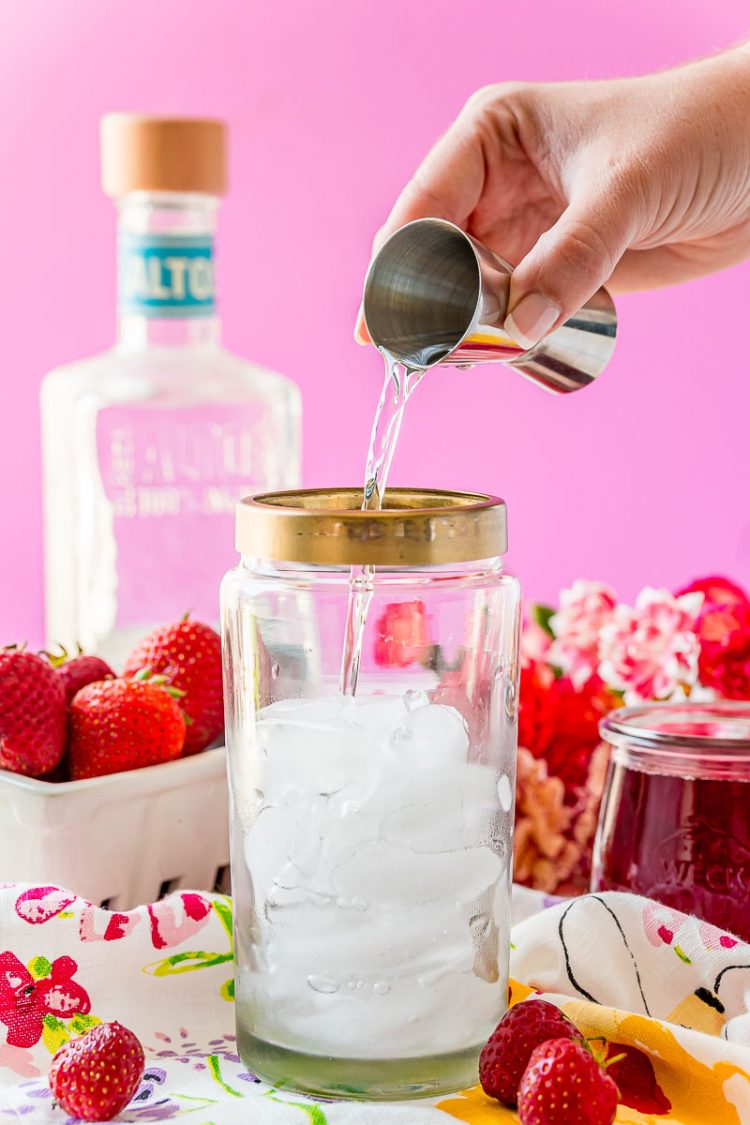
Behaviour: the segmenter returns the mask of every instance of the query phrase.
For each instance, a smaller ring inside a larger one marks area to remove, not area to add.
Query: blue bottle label
[[[149,317],[189,317],[214,314],[215,310],[215,290],[213,260],[213,244],[210,236],[155,234],[138,235],[128,233],[120,236],[118,247],[118,298],[121,311]]]

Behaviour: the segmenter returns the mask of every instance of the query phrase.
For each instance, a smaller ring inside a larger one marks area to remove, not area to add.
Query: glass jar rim
[[[750,703],[724,700],[712,702],[652,703],[618,709],[601,720],[599,727],[600,735],[615,748],[615,761],[646,772],[698,778],[721,778],[750,781]]]
[[[423,566],[465,562],[500,557],[507,551],[507,515],[505,501],[491,494],[422,489],[396,488],[387,490],[382,510],[362,510],[362,488],[336,488],[300,490],[260,494],[242,500],[238,506],[236,545],[241,555],[316,565]]]

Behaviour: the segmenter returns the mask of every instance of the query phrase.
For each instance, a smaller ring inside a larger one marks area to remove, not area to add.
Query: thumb
[[[633,237],[633,210],[618,192],[612,190],[598,195],[574,198],[554,226],[544,233],[514,271],[511,281],[510,295],[505,327],[509,335],[526,348],[530,348],[544,336],[572,316],[610,277]]]

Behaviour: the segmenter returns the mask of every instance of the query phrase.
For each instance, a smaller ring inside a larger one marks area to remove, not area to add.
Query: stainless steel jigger
[[[441,363],[460,367],[502,361],[554,393],[568,393],[591,383],[606,366],[614,350],[617,320],[614,305],[608,292],[602,287],[579,312],[527,351],[504,331],[512,266],[449,221],[430,218],[411,222],[393,234],[372,261],[365,282],[363,310],[367,330],[374,344],[387,355],[410,368],[428,368]]]

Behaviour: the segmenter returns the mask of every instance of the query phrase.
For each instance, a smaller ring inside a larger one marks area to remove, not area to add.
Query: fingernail
[[[355,342],[359,344],[365,344],[369,342],[364,325],[363,306],[364,305],[360,304],[355,324],[354,335]]]
[[[523,297],[511,314],[506,317],[505,328],[509,335],[526,349],[533,347],[556,322],[561,312],[560,307],[539,293],[533,292]]]

